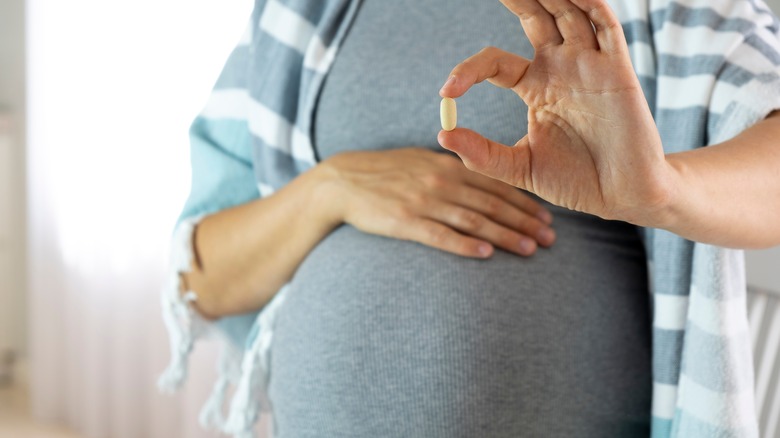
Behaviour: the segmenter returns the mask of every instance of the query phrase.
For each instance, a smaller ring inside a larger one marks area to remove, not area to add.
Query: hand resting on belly
[[[550,213],[526,194],[509,185],[469,171],[458,158],[420,148],[405,148],[397,150],[346,152],[328,158],[272,195],[206,216],[198,226],[194,240],[196,262],[191,271],[182,275],[184,288],[197,294],[196,308],[208,319],[251,311],[263,307],[292,276],[310,251],[335,228],[346,223],[364,232],[416,242],[466,257],[489,258],[496,247],[524,256],[531,256],[539,245],[550,246],[555,240]]]

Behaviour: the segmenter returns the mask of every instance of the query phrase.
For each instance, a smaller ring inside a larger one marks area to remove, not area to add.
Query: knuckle
[[[405,210],[412,211],[412,206],[422,207],[426,205],[429,201],[429,197],[424,192],[418,191],[414,191],[407,194],[407,197],[409,205],[406,205],[403,207]]]
[[[565,7],[557,11],[553,15],[556,20],[562,20],[560,19],[571,21],[578,17],[577,13],[580,11],[570,6],[569,7]]]
[[[406,239],[410,238],[410,234],[407,227],[405,227],[403,222],[397,218],[388,218],[387,221],[388,226],[387,231],[388,235],[400,239]]]
[[[540,13],[536,12],[520,12],[518,15],[521,21],[529,23],[536,23],[541,21],[544,22],[543,17]]]
[[[494,217],[500,214],[503,210],[505,206],[505,201],[495,196],[491,196],[486,199],[484,207],[485,211],[489,216]]]
[[[402,224],[407,223],[415,219],[417,216],[413,209],[406,205],[402,205],[396,208],[396,215],[391,216],[398,226],[402,226]]]
[[[408,218],[405,218],[399,215],[400,216],[391,216],[386,218],[387,229],[387,233],[390,235],[400,239],[407,239],[411,236]]]
[[[487,46],[482,49],[481,49],[479,53],[486,56],[495,56],[501,53],[501,50],[494,46]]]
[[[423,177],[423,181],[426,186],[433,189],[441,189],[447,187],[448,179],[442,174],[437,172],[433,172]]]
[[[447,237],[448,235],[446,227],[438,227],[431,225],[427,226],[426,234],[430,243],[434,245],[440,247],[444,246],[447,242]]]
[[[485,220],[483,216],[473,211],[469,210],[463,210],[457,214],[456,222],[460,228],[470,231],[475,231],[480,229],[484,224]]]

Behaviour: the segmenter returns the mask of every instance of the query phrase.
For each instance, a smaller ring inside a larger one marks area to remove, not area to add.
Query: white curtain
[[[189,188],[188,125],[202,105],[234,43],[238,41],[251,10],[252,0],[69,0],[28,0],[28,184],[31,394],[34,413],[40,420],[64,423],[87,438],[206,437],[197,424],[197,412],[207,396],[215,374],[215,346],[196,348],[189,383],[182,393],[174,397],[159,395],[154,382],[170,357],[159,308],[159,293],[167,260],[169,234]]]

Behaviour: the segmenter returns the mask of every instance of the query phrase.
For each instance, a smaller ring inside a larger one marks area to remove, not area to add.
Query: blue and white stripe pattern
[[[192,190],[174,235],[172,267],[162,302],[175,358],[161,380],[161,387],[175,390],[186,377],[186,358],[196,337],[208,330],[226,335],[228,349],[245,345],[244,352],[224,362],[222,379],[217,383],[214,398],[204,411],[203,422],[242,437],[248,436],[262,402],[257,397],[263,393],[275,311],[286,295],[283,288],[250,325],[245,318],[225,318],[215,324],[206,324],[180,299],[178,273],[189,269],[192,259],[191,232],[201,216],[272,193],[318,162],[311,143],[313,113],[320,88],[361,0],[257,0],[248,30],[228,60],[208,103],[191,128],[193,179]],[[761,0],[609,0],[623,24],[633,62],[668,154],[726,141],[780,107],[780,23]],[[644,229],[651,280],[650,288],[653,299],[653,437],[758,437],[757,432],[742,252],[691,242],[663,230]],[[229,418],[223,419],[218,410],[228,380],[238,385]]]

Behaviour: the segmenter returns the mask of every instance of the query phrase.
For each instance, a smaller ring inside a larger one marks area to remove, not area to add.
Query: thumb
[[[525,190],[529,190],[530,162],[530,153],[526,136],[513,147],[507,146],[488,139],[474,131],[462,128],[457,128],[451,131],[441,130],[438,135],[439,144],[444,148],[457,154],[461,159],[466,167],[471,170],[501,181]]]

